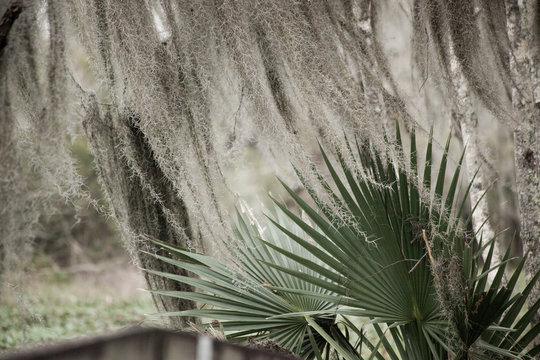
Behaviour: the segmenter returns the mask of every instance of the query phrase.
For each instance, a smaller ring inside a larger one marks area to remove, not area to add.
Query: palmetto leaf
[[[522,337],[523,344],[515,339],[511,348],[508,344],[517,331],[503,332],[506,341],[499,345],[484,341],[491,334],[499,332],[501,328],[491,326],[500,322],[502,314],[513,304],[511,298],[521,267],[517,269],[508,285],[503,287],[501,281],[508,262],[508,254],[496,267],[491,267],[489,258],[482,272],[478,273],[478,253],[472,252],[472,246],[461,230],[458,216],[450,217],[453,208],[459,216],[469,189],[461,200],[456,197],[463,154],[459,160],[446,194],[444,183],[450,139],[448,139],[436,177],[435,189],[431,189],[431,139],[428,144],[423,182],[421,188],[416,177],[416,149],[414,132],[411,143],[409,174],[389,157],[373,153],[365,160],[365,149],[357,145],[358,154],[348,154],[363,163],[364,169],[376,182],[349,168],[341,154],[337,153],[339,168],[335,167],[321,147],[323,159],[329,171],[334,187],[323,181],[322,186],[327,193],[326,202],[301,178],[317,208],[312,207],[284,183],[285,188],[300,207],[323,233],[312,237],[319,247],[305,244],[292,236],[305,250],[314,254],[324,248],[330,258],[326,261],[335,271],[320,271],[327,281],[316,278],[316,284],[358,303],[356,314],[377,319],[390,325],[401,323],[393,339],[397,341],[400,332],[403,349],[414,358],[446,359],[449,355],[461,357],[460,346],[463,354],[480,350],[497,354],[515,354],[529,344],[533,336],[530,332]],[[465,292],[456,303],[440,303],[435,293],[457,291],[441,281],[428,262],[433,260],[430,253],[443,266],[435,271],[444,271],[445,263],[455,261],[462,271],[454,274],[456,283],[461,283]],[[277,206],[308,234],[314,231],[302,219],[277,202]],[[454,329],[458,330],[455,341],[459,343],[456,354],[449,346],[447,334]],[[309,282],[314,279],[299,273],[267,264]],[[302,256],[282,250],[276,250],[301,263]],[[489,288],[485,289],[488,273],[495,271],[496,275]],[[430,202],[423,200],[421,194],[434,194]],[[314,271],[318,271],[316,266],[304,261],[305,265]],[[489,244],[491,255],[496,242],[492,238]],[[524,307],[522,302],[509,314],[516,316],[515,310]],[[452,315],[451,325],[445,320],[449,311]],[[430,240],[421,241],[422,235],[431,234]],[[401,142],[398,128],[396,139],[400,147]]]
[[[335,324],[338,296],[330,290],[321,287],[265,265],[269,263],[299,272],[314,278],[321,278],[320,274],[301,264],[283,255],[276,249],[289,251],[294,254],[302,249],[297,243],[291,240],[289,236],[305,237],[305,233],[291,222],[287,220],[277,211],[280,229],[275,228],[269,219],[256,220],[247,213],[237,212],[237,224],[233,226],[239,242],[229,247],[235,258],[235,264],[228,265],[209,256],[194,254],[177,247],[157,241],[166,251],[168,255],[150,254],[155,257],[197,275],[199,278],[187,277],[147,270],[154,274],[191,285],[199,291],[193,293],[153,290],[162,295],[190,299],[206,305],[202,308],[163,314],[173,316],[192,316],[204,319],[209,323],[218,319],[229,339],[269,338],[281,346],[308,358],[326,350],[327,342],[318,330],[313,332],[311,340],[308,329],[312,328],[310,322],[317,324],[318,328],[330,334]],[[321,269],[327,269],[323,261],[303,251],[306,261],[310,261]],[[313,341],[317,344],[318,348],[313,348]],[[287,236],[282,230],[287,231]]]
[[[435,289],[430,269],[426,262],[426,246],[421,236],[423,230],[429,230],[435,217],[437,223],[449,216],[445,206],[425,203],[418,194],[430,189],[418,189],[416,180],[408,181],[405,171],[397,171],[394,163],[389,156],[383,157],[375,153],[370,156],[374,161],[364,162],[367,171],[377,182],[371,181],[349,168],[342,157],[337,155],[343,176],[338,175],[338,171],[321,147],[321,152],[336,189],[324,185],[332,204],[324,204],[315,192],[305,185],[317,206],[317,210],[311,207],[284,184],[290,195],[324,234],[311,237],[330,257],[326,264],[337,263],[325,284],[318,279],[318,285],[332,290],[361,304],[363,313],[391,324],[400,322],[416,327],[417,342],[406,342],[407,352],[414,352],[425,358],[429,357],[430,335],[422,330],[423,326],[443,319],[435,294]],[[309,225],[282,205],[276,204],[300,227],[309,234],[315,231]],[[436,195],[442,196],[445,167],[443,164],[438,176]],[[414,142],[411,148],[411,174],[415,174],[416,149]],[[452,208],[455,185],[453,182],[445,205]],[[293,259],[301,261],[295,253],[281,252]],[[339,208],[339,217],[327,210],[332,208]],[[431,183],[430,174],[423,179],[426,187]],[[309,281],[304,275],[289,271],[289,273]],[[306,246],[298,241],[308,251],[314,253],[313,246]],[[445,220],[444,225],[446,230],[453,225]],[[308,263],[303,263],[316,272],[316,267]],[[362,161],[362,154],[355,154],[358,161]],[[459,168],[454,175],[455,180],[459,175]],[[342,182],[342,178],[347,179],[347,184]],[[429,151],[426,158],[432,158]],[[319,215],[319,209],[325,216]]]
[[[235,264],[229,265],[208,256],[200,255],[160,242],[167,255],[152,254],[157,258],[195,274],[198,278],[151,272],[193,286],[199,292],[191,293],[154,290],[162,295],[184,298],[204,304],[202,308],[167,314],[177,316],[195,316],[207,321],[219,320],[229,339],[252,337],[268,338],[306,358],[326,359],[332,354],[343,359],[357,359],[368,350],[368,358],[383,360],[383,353],[391,359],[482,359],[488,356],[503,356],[511,358],[531,358],[540,351],[540,347],[529,348],[540,326],[527,327],[540,305],[540,300],[524,311],[526,300],[539,276],[520,293],[516,291],[517,280],[526,259],[523,259],[504,287],[501,279],[507,270],[509,251],[501,263],[492,264],[495,239],[488,239],[473,250],[472,238],[462,231],[469,219],[459,222],[470,185],[458,196],[462,155],[446,187],[449,139],[432,182],[432,140],[430,136],[425,157],[423,177],[419,178],[415,131],[412,131],[410,151],[386,154],[371,150],[370,145],[357,143],[343,154],[338,151],[334,162],[321,146],[321,153],[330,177],[326,179],[316,173],[322,194],[297,172],[314,205],[303,199],[284,183],[284,187],[305,216],[299,216],[277,200],[274,214],[258,220],[248,211],[237,211],[237,220],[233,227],[238,241],[229,246]],[[378,337],[375,342],[363,334],[367,327]],[[487,246],[488,253],[483,266],[479,266],[481,254]],[[397,125],[396,138],[398,149],[402,149],[401,136]],[[495,273],[493,280],[488,279],[488,273]],[[358,321],[365,322],[359,329]]]

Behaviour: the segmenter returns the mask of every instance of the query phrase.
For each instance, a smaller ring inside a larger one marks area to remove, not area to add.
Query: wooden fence
[[[95,337],[86,339],[74,340],[58,344],[44,346],[0,356],[0,360],[43,360],[47,359],[54,360],[172,360],[281,360],[294,360],[298,358],[269,351],[253,349],[217,341],[209,337],[195,335],[188,333],[178,333],[160,329],[142,328],[132,328],[115,334]]]

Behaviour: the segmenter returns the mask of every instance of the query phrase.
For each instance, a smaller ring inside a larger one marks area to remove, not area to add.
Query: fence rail
[[[48,345],[0,356],[0,360],[44,360],[48,359],[61,360],[121,360],[125,359],[136,360],[268,360],[293,360],[297,358],[268,351],[249,348],[218,341],[208,337],[185,333],[179,333],[160,329],[138,328],[128,329],[114,334],[74,340],[52,345]]]

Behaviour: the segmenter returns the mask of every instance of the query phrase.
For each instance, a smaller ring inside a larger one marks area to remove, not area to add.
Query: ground
[[[159,325],[159,318],[151,315],[155,312],[150,295],[142,289],[144,285],[143,277],[127,258],[121,257],[97,264],[83,264],[62,269],[46,267],[27,276],[20,286],[9,285],[0,300],[0,353],[20,348],[33,346],[42,343],[107,332],[134,325],[155,326]]]

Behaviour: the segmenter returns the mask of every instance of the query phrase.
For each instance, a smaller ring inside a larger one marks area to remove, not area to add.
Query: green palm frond
[[[206,305],[198,309],[162,314],[168,316],[191,316],[204,319],[207,325],[217,320],[229,339],[244,340],[248,338],[270,339],[282,347],[305,357],[311,357],[317,352],[323,352],[328,343],[319,332],[309,332],[311,320],[327,333],[334,332],[338,296],[330,290],[321,288],[312,282],[305,281],[265,265],[269,263],[298,272],[314,278],[322,278],[319,273],[283,255],[273,248],[283,249],[292,253],[302,253],[306,260],[322,268],[327,268],[323,261],[308,253],[265,218],[257,220],[247,212],[237,211],[237,223],[233,225],[238,241],[229,247],[236,264],[228,265],[209,256],[194,254],[177,247],[161,242],[157,242],[168,254],[166,256],[151,254],[155,257],[197,275],[199,278],[186,277],[146,270],[154,274],[191,285],[199,291],[191,293],[151,290],[159,294],[193,300]],[[291,236],[304,237],[303,231],[285,218],[280,212],[276,211],[280,227]]]
[[[374,151],[365,156],[365,151],[357,143],[356,154],[351,151],[349,157],[357,160],[367,174],[356,173],[348,167],[342,155],[338,153],[339,169],[334,166],[322,148],[323,158],[328,169],[335,189],[325,183],[327,203],[302,179],[316,206],[314,209],[291,189],[283,184],[291,196],[322,232],[322,236],[300,218],[278,202],[275,203],[326,252],[324,261],[335,270],[330,276],[325,276],[327,282],[318,284],[362,305],[341,311],[351,315],[366,316],[388,324],[400,324],[398,331],[407,331],[407,338],[415,337],[417,341],[407,341],[403,344],[408,354],[416,354],[421,358],[429,358],[432,346],[436,341],[426,329],[445,322],[437,297],[436,290],[430,266],[427,245],[423,234],[432,234],[435,227],[454,232],[458,222],[447,219],[455,200],[455,190],[459,173],[459,165],[456,171],[445,202],[426,202],[419,194],[431,193],[431,166],[426,166],[423,188],[419,188],[418,180],[409,181],[406,171],[397,170],[390,156],[382,156]],[[434,191],[436,199],[442,199],[447,150],[444,155]],[[416,175],[416,148],[413,134],[410,155],[410,174]],[[433,253],[442,253],[447,244],[430,239]],[[431,164],[431,141],[426,156],[426,163]],[[314,248],[298,241],[309,252],[314,253]],[[287,256],[302,261],[294,254],[282,251]]]
[[[491,239],[473,249],[474,237],[464,231],[470,218],[462,222],[462,213],[471,183],[459,196],[462,155],[447,183],[449,138],[436,173],[432,177],[432,136],[428,141],[423,168],[423,177],[419,175],[415,133],[411,133],[410,149],[406,154],[402,149],[400,130],[396,126],[397,154],[375,152],[369,145],[356,142],[347,148],[346,154],[337,151],[334,162],[321,146],[323,160],[330,176],[326,179],[314,168],[320,193],[298,172],[298,176],[311,198],[311,205],[283,182],[284,187],[305,216],[300,216],[275,199],[275,214],[258,220],[248,212],[237,212],[237,222],[233,226],[237,240],[229,249],[235,262],[233,267],[207,256],[194,254],[160,242],[169,255],[156,257],[198,275],[198,279],[160,273],[158,274],[191,285],[200,291],[195,293],[158,292],[165,295],[181,297],[205,304],[202,308],[168,315],[195,316],[209,321],[219,320],[229,339],[268,338],[306,358],[322,359],[333,353],[344,359],[355,359],[368,352],[368,359],[482,359],[487,357],[532,358],[540,352],[540,347],[532,345],[540,326],[528,326],[540,305],[540,300],[526,309],[526,301],[539,275],[520,293],[517,289],[518,278],[525,263],[525,257],[503,285],[503,274],[508,273],[509,251],[499,264],[491,265],[496,239]],[[481,255],[486,247],[489,253],[480,267]],[[376,338],[365,336],[367,328]]]

